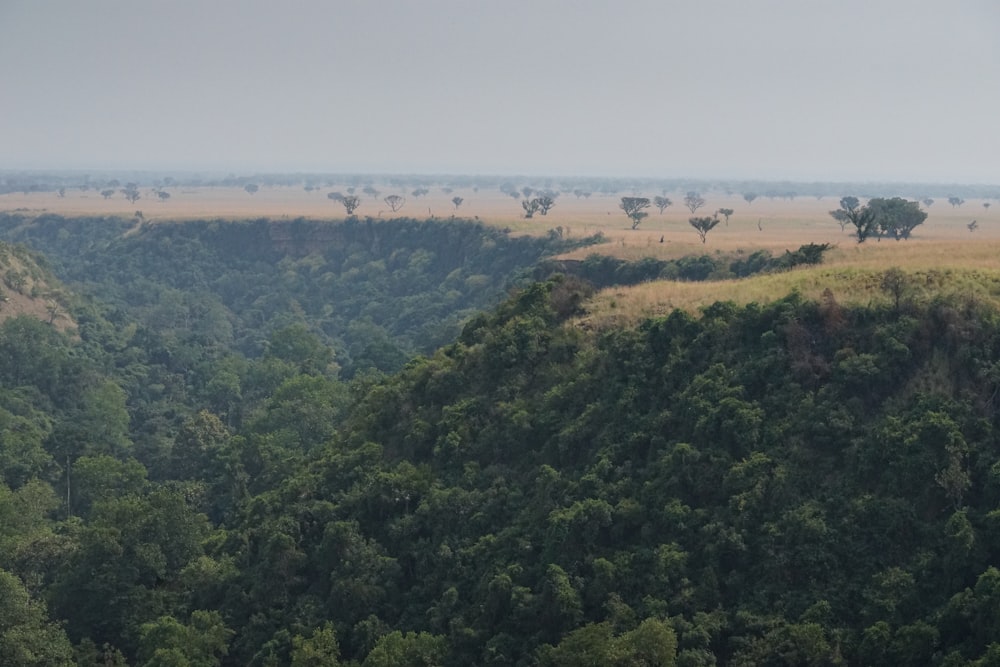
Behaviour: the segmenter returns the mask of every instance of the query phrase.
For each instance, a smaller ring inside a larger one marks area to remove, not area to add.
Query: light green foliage
[[[293,639],[293,645],[291,657],[291,667],[336,667],[341,664],[339,660],[340,651],[335,632],[331,624],[327,623],[322,628],[318,628],[307,638],[297,634]]]
[[[362,663],[362,667],[433,667],[440,664],[445,653],[446,643],[444,638],[424,633],[394,631],[380,638]]]
[[[228,647],[233,631],[226,627],[219,612],[198,610],[191,613],[188,624],[182,624],[173,617],[166,616],[142,625],[139,646],[140,666],[147,667],[185,666],[194,667],[215,667],[221,664],[221,658],[228,654]]]
[[[39,602],[31,599],[21,582],[12,574],[0,568],[0,664],[22,667],[69,667],[74,664],[72,660],[72,647],[63,630],[56,624],[47,619],[45,606]]]

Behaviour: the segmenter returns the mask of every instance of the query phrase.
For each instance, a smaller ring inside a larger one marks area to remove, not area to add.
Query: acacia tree
[[[463,197],[458,196],[454,196],[451,201],[455,207],[457,211],[461,205],[464,201]]]
[[[355,195],[350,195],[348,196],[343,196],[340,200],[344,207],[347,215],[352,215],[360,204],[360,198]]]
[[[743,198],[748,204],[752,204],[752,202],[759,196],[755,193],[751,192],[743,193]]]
[[[526,199],[521,202],[523,210],[524,208],[525,213],[524,217],[527,219],[533,218],[534,213],[539,210],[539,206],[538,199],[534,199],[530,200]]]
[[[249,183],[244,186],[244,190],[249,194],[252,195],[259,191],[259,187],[257,184]]]
[[[928,208],[934,204],[934,199],[928,197],[921,200],[923,201],[921,202],[924,206]]]
[[[960,206],[965,203],[965,200],[959,197],[955,196],[951,196],[948,198],[948,202],[953,208]]]
[[[622,197],[620,207],[632,221],[632,229],[636,229],[642,221],[648,214],[643,209],[650,207],[650,199],[643,197]]]
[[[729,219],[732,214],[733,216],[734,210],[730,208],[719,208],[715,215],[723,214],[725,221],[727,227],[728,225]]]
[[[848,223],[855,226],[855,233],[858,243],[862,243],[873,233],[877,231],[877,223],[874,211],[865,206],[861,206],[857,197],[847,196],[840,199],[840,209],[830,211],[830,215],[840,223],[843,231]]]
[[[712,230],[720,221],[716,215],[712,217],[693,217],[689,219],[689,223],[698,233],[702,243],[706,243],[706,239],[708,232]]]
[[[106,200],[111,198],[114,194],[114,190],[112,189],[103,189],[105,190],[101,190],[100,195]]]
[[[392,194],[384,198],[384,202],[388,205],[393,212],[397,212],[405,203],[405,198],[399,195]]]
[[[672,205],[672,200],[666,197],[662,196],[657,196],[653,198],[653,203],[658,209],[660,214],[664,214],[663,213],[665,209]]]
[[[543,194],[543,195],[534,199],[534,200],[538,205],[538,210],[541,215],[545,216],[548,212],[555,204],[555,197],[550,194]]]
[[[137,200],[141,198],[137,184],[129,182],[121,191],[124,196],[130,203],[134,204]]]
[[[685,195],[684,202],[687,207],[688,207],[692,214],[696,212],[698,208],[700,208],[705,205],[705,201],[697,191],[690,191]]]
[[[908,201],[899,197],[894,197],[890,199],[876,198],[869,201],[867,208],[874,213],[876,227],[879,234],[891,237],[897,240],[909,238],[914,228],[923,223],[928,214],[920,209],[918,202],[914,201]]]
[[[983,206],[985,211],[988,212],[989,208],[990,208],[991,204],[990,202],[983,202]]]

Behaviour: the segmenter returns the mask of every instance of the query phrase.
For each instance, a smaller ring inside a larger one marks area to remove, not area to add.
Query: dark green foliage
[[[678,311],[635,327],[588,331],[575,323],[591,287],[572,276],[523,285],[492,310],[454,319],[450,344],[405,362],[398,352],[426,333],[423,290],[454,289],[453,304],[472,303],[471,291],[493,289],[490,275],[511,276],[539,248],[459,226],[401,223],[392,251],[380,225],[360,220],[329,228],[348,235],[336,247],[308,252],[323,226],[289,222],[277,249],[268,225],[197,224],[194,241],[176,229],[144,230],[126,238],[93,226],[86,264],[68,254],[74,232],[44,220],[24,227],[67,252],[55,265],[94,278],[89,287],[114,305],[80,299],[78,337],[20,317],[0,325],[0,662],[5,664],[404,665],[534,664],[682,665],[837,664],[994,665],[1000,600],[1000,443],[997,401],[1000,315],[977,302],[923,302],[888,270],[882,286],[894,299],[885,306],[842,308],[830,291],[818,304],[793,295],[769,305],[716,303],[695,317]],[[645,275],[743,275],[818,261],[826,246],[807,246],[781,256],[691,257],[668,265],[587,260],[601,280],[636,280]],[[340,284],[344,301],[325,301],[329,284]],[[396,376],[361,370],[402,363]],[[468,258],[511,271],[486,274]],[[161,256],[192,258],[183,272]],[[344,382],[338,364],[357,372]],[[415,241],[425,231],[437,246]]]
[[[821,264],[823,254],[830,249],[830,244],[807,244],[794,251],[786,251],[784,255],[775,258],[769,251],[759,250],[744,258],[740,255],[724,255],[720,254],[683,257],[675,260],[659,260],[652,258],[631,261],[595,254],[589,256],[581,262],[565,260],[542,262],[536,272],[536,277],[543,278],[555,271],[576,276],[585,280],[600,288],[616,285],[632,285],[659,279],[694,281],[732,277],[743,278],[759,273],[786,270],[802,265]]]

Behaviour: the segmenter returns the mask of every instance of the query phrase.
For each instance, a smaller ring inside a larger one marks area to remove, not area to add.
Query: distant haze
[[[1000,183],[1000,5],[996,0],[619,0],[294,0],[283,2],[252,0],[0,0],[0,169],[162,169],[411,173],[529,174],[816,180],[877,180]]]

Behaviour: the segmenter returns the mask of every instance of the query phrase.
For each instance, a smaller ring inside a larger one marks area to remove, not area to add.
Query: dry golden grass
[[[888,301],[889,297],[881,282],[888,268],[898,268],[908,276],[908,297],[923,299],[935,297],[966,299],[972,298],[1000,306],[1000,242],[985,243],[912,241],[896,243],[869,243],[832,250],[823,265],[737,280],[698,282],[657,281],[630,287],[617,287],[599,291],[586,305],[587,314],[579,319],[582,326],[597,328],[635,323],[645,318],[663,315],[675,309],[696,313],[702,308],[718,301],[730,301],[742,305],[754,302],[764,304],[784,297],[794,291],[808,299],[819,300],[827,288],[841,304],[868,304]]]

